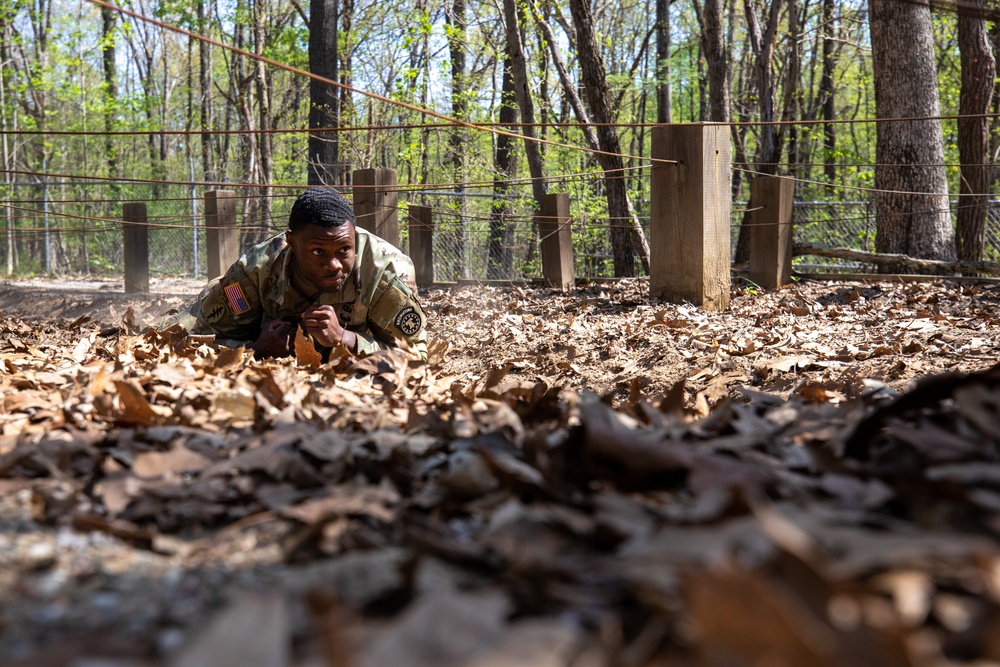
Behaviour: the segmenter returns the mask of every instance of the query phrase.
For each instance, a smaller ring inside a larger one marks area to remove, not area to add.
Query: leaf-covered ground
[[[192,284],[158,284],[149,298],[125,297],[118,286],[0,284],[0,664],[223,665],[821,665],[937,665],[1000,662],[1000,381],[996,290],[992,285],[805,283],[769,294],[734,290],[732,310],[719,314],[646,299],[644,283],[625,281],[561,292],[520,286],[477,286],[427,291],[432,359],[423,366],[398,350],[357,361],[341,354],[322,365],[304,344],[297,359],[261,362],[201,338],[154,334],[144,327],[198,290]]]

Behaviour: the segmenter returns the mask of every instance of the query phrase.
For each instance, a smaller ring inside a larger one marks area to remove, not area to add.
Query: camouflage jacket
[[[250,249],[220,277],[211,281],[191,306],[161,323],[161,329],[177,323],[194,334],[215,334],[224,345],[255,342],[266,322],[277,319],[294,320],[312,305],[330,305],[334,307],[341,325],[357,335],[357,354],[364,355],[396,345],[396,339],[403,339],[426,360],[427,355],[424,313],[416,297],[413,265],[409,257],[386,241],[359,227],[356,231],[354,270],[340,290],[332,293],[321,292],[293,275],[294,268],[284,234],[278,235]]]

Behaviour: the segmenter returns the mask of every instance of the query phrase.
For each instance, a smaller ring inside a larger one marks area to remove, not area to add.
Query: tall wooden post
[[[566,288],[573,287],[575,280],[575,274],[572,242],[569,195],[565,193],[544,194],[539,201],[540,212],[536,217],[541,244],[542,273],[547,283],[555,287]]]
[[[224,274],[233,263],[239,259],[238,231],[236,225],[236,201],[234,192],[225,190],[207,191],[204,196],[206,237],[207,269],[209,280]]]
[[[652,155],[653,159],[672,160],[676,163],[654,163],[651,172],[650,296],[676,302],[688,302],[713,310],[728,309],[730,296],[731,164],[730,133],[727,125],[700,123],[656,127],[652,131]]]
[[[129,293],[149,293],[149,262],[148,239],[147,210],[146,204],[141,202],[133,202],[123,204],[123,244],[124,266],[124,292]]]
[[[795,180],[786,176],[758,176],[751,181],[750,216],[750,279],[762,288],[773,289],[791,282],[791,267],[793,244],[793,209]]]
[[[391,169],[373,168],[353,171],[353,206],[357,219],[358,226],[377,235],[398,248],[399,244],[397,172]]]
[[[414,264],[415,272],[415,281],[418,287],[430,287],[434,282],[433,259],[433,229],[432,208],[425,206],[409,205],[409,255]]]

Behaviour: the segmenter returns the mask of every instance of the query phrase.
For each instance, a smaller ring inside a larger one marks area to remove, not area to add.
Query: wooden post
[[[232,264],[239,259],[238,231],[236,225],[236,200],[234,191],[216,190],[206,192],[204,196],[206,237],[207,271],[209,281],[224,274]]]
[[[415,272],[415,281],[418,287],[430,287],[434,282],[433,259],[433,228],[432,211],[430,207],[410,204],[409,209],[409,255],[414,264]]]
[[[123,244],[124,266],[124,292],[129,293],[149,293],[149,263],[148,240],[147,209],[146,204],[141,202],[133,202],[123,204]]]
[[[555,193],[542,196],[539,202],[540,212],[535,218],[538,225],[541,247],[542,270],[543,276],[548,284],[555,287],[568,288],[574,285],[575,277],[570,214],[570,201],[568,193]]]
[[[766,289],[774,289],[791,282],[791,263],[793,251],[793,205],[795,185],[794,179],[786,176],[758,176],[751,181],[750,216],[750,279],[759,286]]]
[[[652,155],[653,159],[672,160],[677,163],[654,163],[651,171],[650,296],[674,302],[690,302],[710,310],[726,310],[729,306],[730,289],[731,171],[731,153],[729,127],[721,124],[700,123],[654,127],[652,133]]]
[[[397,174],[395,170],[390,169],[373,168],[353,171],[353,206],[357,219],[358,226],[377,235],[398,248],[400,244],[397,207],[398,201]]]

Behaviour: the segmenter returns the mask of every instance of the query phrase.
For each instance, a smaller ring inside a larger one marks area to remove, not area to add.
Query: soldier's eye
[[[319,248],[316,248],[311,251],[313,255],[320,256],[323,254],[323,250]]]

